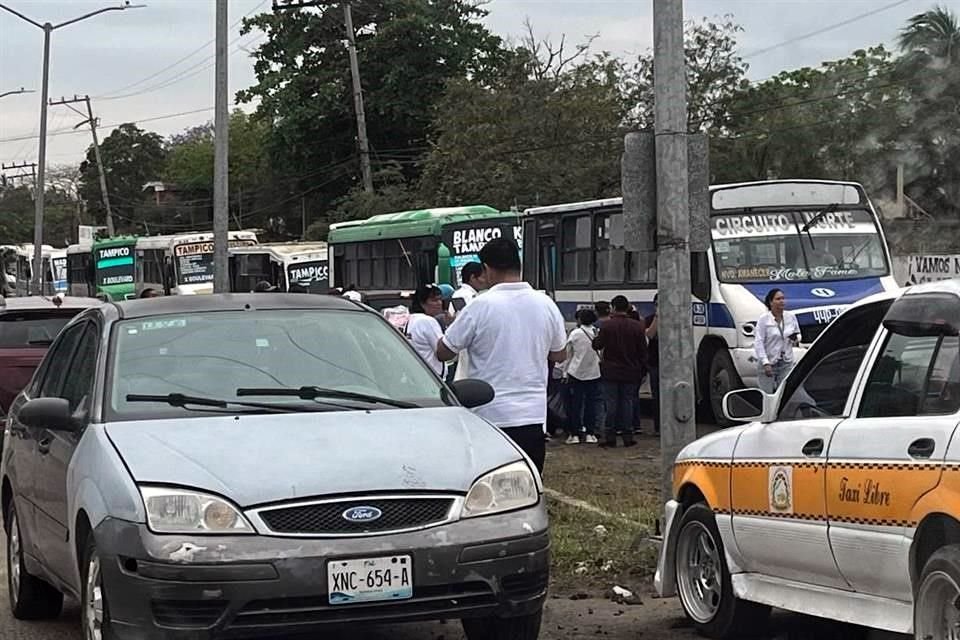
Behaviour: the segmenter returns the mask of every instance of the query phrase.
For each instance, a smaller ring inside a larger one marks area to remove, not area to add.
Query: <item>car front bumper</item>
[[[662,542],[658,559],[658,564],[654,578],[654,586],[657,593],[662,597],[674,596],[676,592],[675,543],[675,528],[680,505],[676,500],[670,500],[665,505],[665,511]]]
[[[194,640],[268,637],[313,632],[330,626],[492,616],[509,617],[532,613],[541,608],[546,595],[549,572],[549,539],[543,503],[534,508],[510,513],[459,521],[412,533],[343,539],[252,536],[194,536],[153,534],[145,525],[107,519],[95,530],[107,606],[118,640]],[[413,560],[413,597],[407,600],[329,605],[326,562],[335,559],[367,558],[409,554]]]

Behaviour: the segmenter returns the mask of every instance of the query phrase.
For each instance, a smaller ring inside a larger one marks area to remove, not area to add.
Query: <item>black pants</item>
[[[506,427],[502,429],[533,461],[538,471],[542,474],[544,466],[546,449],[546,444],[542,424],[513,427]]]

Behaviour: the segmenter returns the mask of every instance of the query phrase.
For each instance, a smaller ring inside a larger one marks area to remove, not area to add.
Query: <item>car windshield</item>
[[[340,392],[366,395],[424,406],[445,405],[441,383],[404,342],[403,337],[374,314],[331,310],[263,310],[210,312],[160,316],[119,322],[115,329],[109,377],[109,410],[115,418],[134,419],[175,415],[198,415],[192,407],[178,408],[162,403],[128,402],[127,396],[180,394],[229,401],[255,401],[327,409],[342,406],[382,410],[383,405],[336,399],[332,405],[322,405],[323,396],[316,401],[272,395],[238,397],[237,389],[298,389],[302,387],[318,387]]]
[[[889,270],[881,237],[870,213],[864,210],[828,212],[818,217],[816,212],[713,216],[712,221],[713,246],[720,281],[734,283],[784,281],[844,280],[889,275]]]
[[[37,312],[11,312],[0,315],[0,348],[46,348],[73,316],[61,313]]]

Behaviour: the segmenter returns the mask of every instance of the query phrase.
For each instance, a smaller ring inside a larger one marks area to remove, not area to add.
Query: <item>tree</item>
[[[688,122],[691,131],[722,131],[729,121],[731,105],[741,90],[748,86],[745,77],[748,66],[737,54],[738,46],[736,36],[743,30],[728,15],[721,23],[706,19],[699,22],[687,22],[685,26],[685,57],[688,75]],[[638,106],[633,116],[638,126],[644,128],[652,128],[654,96],[653,84],[654,74],[653,53],[649,52],[640,57],[633,70],[635,78],[630,95],[631,101]]]
[[[490,86],[471,80],[451,81],[436,111],[434,145],[426,161],[420,189],[423,200],[436,204],[464,204],[483,203],[503,209],[544,203],[611,196],[619,193],[619,154],[622,148],[623,124],[630,110],[624,90],[626,73],[621,62],[608,54],[590,55],[586,47],[577,47],[572,57],[563,53],[563,44],[538,43],[532,35],[516,50],[513,63]]]
[[[902,162],[905,166],[909,192],[927,209],[953,217],[960,216],[960,102],[960,20],[945,7],[938,7],[912,17],[900,34],[899,45],[904,54],[900,62],[899,78],[909,95],[909,102],[903,110],[904,117],[910,121],[911,126],[904,137]]]
[[[272,166],[287,180],[285,215],[287,228],[299,228],[299,193],[307,192],[315,208],[327,209],[331,202],[347,194],[358,181],[356,130],[350,68],[344,41],[343,11],[338,2],[317,11],[307,10],[262,14],[246,20],[243,29],[261,28],[269,37],[255,53],[256,85],[237,94],[240,103],[260,99],[255,117],[269,124],[268,151]],[[508,54],[497,36],[492,35],[479,21],[486,13],[469,0],[356,0],[352,5],[368,132],[375,163],[386,153],[424,153],[434,109],[449,79],[470,77],[482,82],[493,78]],[[416,178],[417,164],[404,163],[404,171],[409,178]]]
[[[119,126],[101,142],[101,152],[112,211],[116,217],[115,224],[118,229],[137,230],[144,221],[138,217],[138,209],[143,201],[143,187],[147,182],[158,180],[163,170],[165,155],[162,138],[156,133],[144,131],[131,122]],[[99,173],[94,150],[91,145],[81,166],[80,194],[86,203],[88,210],[98,224],[105,222],[105,213],[102,202],[99,180]]]

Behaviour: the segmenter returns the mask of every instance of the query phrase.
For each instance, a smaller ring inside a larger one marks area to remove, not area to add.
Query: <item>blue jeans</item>
[[[605,440],[608,445],[614,445],[616,441],[616,431],[620,431],[625,444],[633,443],[633,415],[634,403],[638,396],[639,390],[639,384],[602,381],[602,387],[607,411]]]
[[[794,367],[794,362],[784,362],[782,360],[772,364],[772,376],[766,375],[763,365],[759,366],[758,375],[758,383],[761,390],[768,394],[775,393],[779,386]]]
[[[597,435],[600,430],[604,413],[603,406],[604,402],[600,385],[600,379],[586,380],[580,380],[570,376],[571,390],[569,423],[571,435],[578,434],[582,437],[589,435]]]

